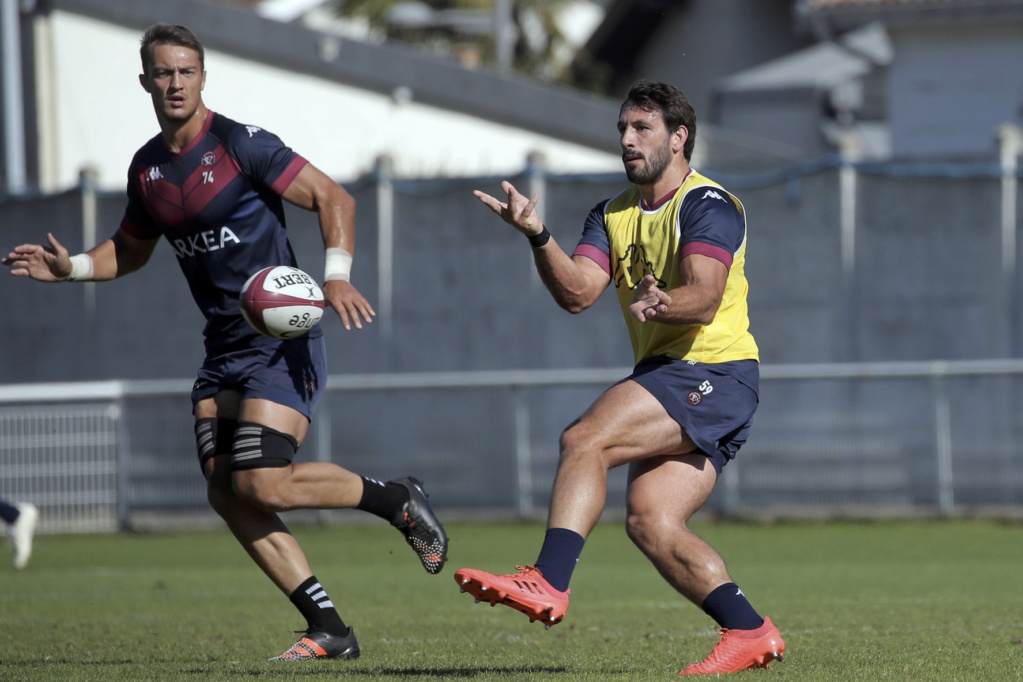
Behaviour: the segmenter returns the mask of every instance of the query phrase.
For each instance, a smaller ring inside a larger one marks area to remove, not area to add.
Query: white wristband
[[[353,259],[352,255],[344,249],[339,247],[330,247],[325,250],[324,282],[334,280],[350,281],[350,275]]]
[[[93,279],[94,273],[94,264],[92,258],[86,253],[80,253],[70,258],[71,264],[71,271],[68,277],[68,281],[89,281]]]

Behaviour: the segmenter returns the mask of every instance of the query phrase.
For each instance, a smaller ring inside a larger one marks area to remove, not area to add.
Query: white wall
[[[954,156],[995,157],[998,149],[996,128],[1005,121],[1023,126],[1023,21],[1007,21],[1000,23],[926,26],[891,29],[896,55],[891,67],[889,87],[889,111],[895,155],[907,157],[950,157]]]
[[[394,157],[396,175],[410,177],[501,175],[521,172],[531,151],[543,151],[552,173],[622,171],[620,157],[515,128],[486,122],[461,114],[411,102],[399,103],[389,97],[240,59],[207,49],[205,101],[209,108],[241,122],[257,125],[272,132],[335,179],[345,182],[371,170],[378,155],[386,153]],[[36,34],[39,94],[41,190],[54,191],[77,185],[80,169],[89,164],[98,169],[101,190],[122,189],[133,152],[159,131],[149,98],[138,83],[140,33],[69,13],[55,12],[37,19]],[[609,140],[616,135],[614,119],[608,121]]]

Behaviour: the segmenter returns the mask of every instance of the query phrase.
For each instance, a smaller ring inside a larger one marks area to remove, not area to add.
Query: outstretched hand
[[[540,196],[536,193],[530,198],[520,194],[510,182],[504,180],[501,184],[502,189],[507,195],[507,203],[479,190],[474,190],[474,195],[505,221],[527,236],[532,236],[542,233],[543,225],[535,209]]]
[[[71,272],[71,263],[68,250],[62,245],[57,240],[53,235],[48,233],[47,238],[49,246],[45,247],[38,244],[25,244],[15,247],[8,256],[2,259],[2,264],[12,268],[11,274],[15,276],[28,277],[39,281],[50,282],[58,282],[66,280]]]
[[[666,312],[671,302],[671,297],[657,286],[656,279],[653,275],[646,275],[636,288],[633,301],[629,306],[629,312],[638,322],[644,322]]]
[[[372,318],[376,315],[375,311],[365,298],[350,282],[343,280],[331,280],[324,283],[323,291],[326,302],[337,312],[345,329],[350,331],[353,325],[358,329],[363,329],[363,323],[372,323]]]

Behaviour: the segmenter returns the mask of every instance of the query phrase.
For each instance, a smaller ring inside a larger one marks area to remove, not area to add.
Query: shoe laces
[[[539,570],[532,566],[528,565],[522,566],[517,564],[516,568],[518,573],[506,576],[521,587],[525,584],[529,586],[530,591],[538,591],[554,596],[561,594],[566,594],[558,590],[543,577],[543,573]]]

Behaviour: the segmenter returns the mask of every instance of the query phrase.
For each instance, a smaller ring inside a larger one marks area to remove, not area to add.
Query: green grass
[[[548,631],[511,609],[476,604],[453,583],[452,571],[465,565],[503,573],[535,558],[543,532],[539,525],[451,523],[451,560],[440,576],[427,576],[397,533],[379,524],[295,529],[318,576],[357,633],[363,654],[359,660],[294,664],[266,663],[265,659],[286,649],[304,625],[290,604],[255,567],[225,531],[165,534],[41,536],[29,568],[20,573],[0,565],[0,680],[328,680],[595,680],[670,680],[686,664],[703,659],[717,639],[711,619],[672,592],[626,538],[619,524],[601,524],[590,538],[573,581],[573,603],[566,621]],[[727,558],[731,571],[758,610],[778,623],[789,647],[784,661],[735,679],[836,680],[1023,680],[1023,526],[993,522],[961,522],[795,523],[777,525],[702,523],[696,529]]]

